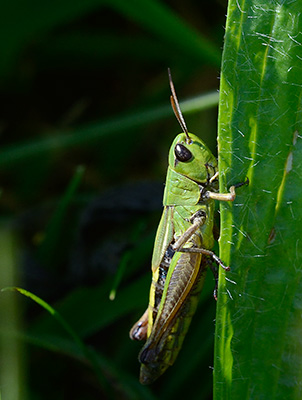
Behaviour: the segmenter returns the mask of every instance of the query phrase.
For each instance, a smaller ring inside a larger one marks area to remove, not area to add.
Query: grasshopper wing
[[[174,208],[173,206],[165,206],[162,215],[158,228],[155,240],[155,244],[152,259],[152,271],[155,272],[159,266],[163,258],[168,247],[173,240],[174,230],[173,218]]]
[[[161,301],[157,316],[150,335],[139,356],[140,361],[142,364],[140,378],[141,383],[146,384],[150,384],[162,374],[169,366],[173,364],[181,347],[184,337],[187,331],[198,302],[198,297],[203,285],[206,269],[200,266],[202,255],[195,253],[176,253],[173,258],[168,274],[164,292]]]
[[[174,207],[165,207],[163,211],[157,232],[155,242],[152,261],[153,283],[151,284],[149,306],[143,315],[132,327],[129,334],[132,340],[146,340],[150,333],[153,322],[154,313],[153,312],[155,305],[155,298],[162,295],[157,293],[157,286],[159,275],[159,267],[166,252],[173,238],[174,233],[173,216]]]

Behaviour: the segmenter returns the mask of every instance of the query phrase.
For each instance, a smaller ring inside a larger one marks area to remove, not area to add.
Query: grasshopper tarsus
[[[211,255],[212,257],[218,265],[219,265],[226,271],[230,271],[230,267],[229,266],[225,266],[221,259],[219,257],[218,258],[214,252],[210,252],[213,254]]]
[[[242,186],[247,185],[248,187],[249,183],[249,179],[250,178],[246,177],[246,180],[242,182],[236,183],[238,184],[232,185],[236,188],[238,188]]]

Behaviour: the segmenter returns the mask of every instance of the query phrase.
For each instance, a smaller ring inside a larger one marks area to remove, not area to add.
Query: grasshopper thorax
[[[218,168],[216,159],[203,141],[193,134],[189,133],[190,141],[188,141],[186,133],[180,133],[174,140],[169,153],[169,166],[177,172],[201,184],[204,184],[208,182],[216,172]]]

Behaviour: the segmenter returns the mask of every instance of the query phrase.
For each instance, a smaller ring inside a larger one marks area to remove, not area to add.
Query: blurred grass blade
[[[43,156],[52,152],[74,147],[93,145],[97,141],[114,134],[138,127],[147,125],[148,123],[172,116],[171,107],[167,101],[167,104],[160,106],[143,110],[114,117],[107,121],[94,123],[77,129],[73,133],[61,132],[51,132],[47,138],[33,140],[9,146],[2,148],[0,156],[0,167],[8,167],[25,161],[30,158],[37,156]],[[219,96],[217,92],[212,92],[181,102],[180,104],[184,113],[194,113],[217,105]]]
[[[115,300],[117,290],[120,284],[126,270],[126,268],[130,261],[132,256],[132,251],[128,250],[129,251],[125,251],[121,258],[121,260],[119,264],[118,270],[115,276],[115,278],[111,289],[109,294],[109,298],[111,301]]]
[[[220,288],[217,311],[215,344],[214,395],[215,400],[242,399],[301,399],[302,387],[302,370],[301,366],[302,350],[301,332],[302,326],[302,266],[302,126],[301,119],[302,77],[302,25],[300,1],[269,2],[261,0],[231,0],[229,4],[222,67],[219,116],[219,169],[223,192],[231,184],[243,181],[247,175],[251,181],[249,186],[238,189],[238,196],[233,204],[221,204],[221,225],[220,254],[223,261],[232,267],[228,277],[238,284],[234,285],[224,279],[224,273],[220,274]]]
[[[97,332],[133,310],[143,310],[148,299],[148,293],[147,289],[150,281],[150,277],[148,273],[145,276],[132,282],[124,289],[119,291],[119,294],[113,302],[109,300],[108,295],[111,288],[111,280],[103,283],[95,288],[84,288],[78,289],[72,292],[63,300],[56,307],[65,318],[68,318],[69,323],[81,338],[87,337]],[[47,332],[55,335],[59,333],[58,327],[54,323],[52,319],[45,315],[42,316],[31,326],[30,331],[38,335]],[[102,307],[98,306],[102,303]],[[76,308],[77,312],[73,312]]]
[[[126,272],[127,266],[129,266],[131,262],[131,259],[136,257],[137,253],[136,249],[131,248],[133,249],[126,250],[123,254],[121,258],[117,272],[116,272],[114,281],[112,287],[110,291],[109,298],[110,300],[114,300],[116,296],[117,290],[122,280],[122,279]],[[132,232],[131,233],[131,241],[132,243],[136,243],[138,241],[140,237],[145,224],[143,221],[139,221],[133,228]]]
[[[110,0],[108,4],[142,25],[144,29],[147,29],[158,36],[160,40],[170,43],[180,52],[197,61],[207,62],[216,66],[220,66],[221,54],[220,49],[215,46],[201,36],[199,33],[189,26],[179,17],[163,2],[155,0],[130,0],[126,1],[122,0]]]
[[[93,354],[84,343],[78,335],[61,315],[59,312],[58,312],[46,302],[37,296],[30,292],[24,289],[16,287],[8,287],[1,290],[6,292],[7,290],[19,292],[21,294],[29,298],[35,302],[51,314],[52,316],[63,328],[74,341],[80,351],[80,355],[86,358],[90,363],[100,383],[105,390],[109,393],[112,391],[102,372],[99,367],[97,362]]]
[[[58,252],[58,246],[62,239],[63,228],[64,224],[64,218],[67,212],[69,206],[82,179],[85,169],[83,166],[78,166],[73,177],[72,178],[61,199],[46,229],[44,239],[41,244],[39,248],[39,255],[41,260],[43,260],[43,264],[45,264],[55,270],[55,263]]]
[[[23,344],[15,337],[10,333],[21,328],[21,319],[19,308],[19,303],[15,296],[2,296],[0,298],[0,388],[3,399],[12,400],[21,400],[26,399],[26,391],[24,375],[25,370],[24,359]],[[17,250],[16,239],[12,229],[2,225],[0,232],[1,265],[0,270],[0,287],[16,284],[17,278]]]
[[[59,312],[52,307],[46,302],[37,296],[24,289],[16,287],[3,288],[2,291],[16,291],[34,301],[47,311],[59,324],[71,338],[72,340],[62,336],[62,331],[58,334],[48,331],[41,333],[30,332],[24,333],[20,330],[14,333],[12,329],[10,336],[15,339],[20,338],[34,344],[52,351],[60,352],[85,361],[89,361],[103,389],[106,393],[108,399],[115,398],[113,391],[114,388],[110,382],[113,380],[119,383],[121,387],[114,389],[121,392],[126,398],[139,400],[142,399],[154,400],[154,398],[148,389],[140,384],[137,379],[129,375],[121,369],[117,368],[115,364],[111,362],[92,348],[86,346],[74,329],[66,321]]]

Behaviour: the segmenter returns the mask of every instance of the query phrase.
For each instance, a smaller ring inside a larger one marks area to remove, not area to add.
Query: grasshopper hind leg
[[[181,248],[176,251],[187,253],[200,253],[212,258],[215,262],[225,270],[228,271],[230,271],[230,267],[225,265],[224,264],[220,258],[212,251],[207,249],[191,247],[192,248]]]

